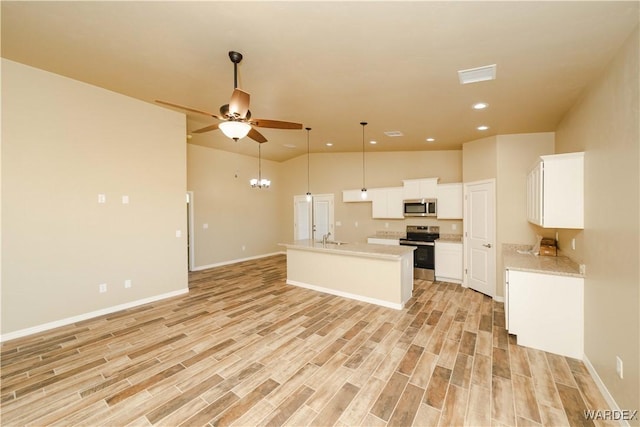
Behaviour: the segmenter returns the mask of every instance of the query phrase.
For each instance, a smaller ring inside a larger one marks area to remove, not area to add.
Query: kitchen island
[[[301,240],[282,244],[287,250],[287,284],[298,286],[396,309],[402,309],[412,295],[413,283],[413,253],[415,246],[391,246],[361,243],[324,243],[311,240]]]

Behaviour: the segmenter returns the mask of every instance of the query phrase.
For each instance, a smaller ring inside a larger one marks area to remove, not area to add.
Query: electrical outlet
[[[101,204],[105,204],[106,202],[106,195],[101,193],[99,194],[98,195],[98,203]]]
[[[105,283],[103,283],[99,285],[99,292],[102,293],[106,293],[107,291],[107,284]]]
[[[122,198],[122,204],[129,204],[129,196],[127,195],[123,195]]]
[[[244,245],[242,245],[241,248],[242,251],[245,251],[246,250],[246,246]]]
[[[124,282],[124,287],[127,288],[131,288],[132,284],[132,283],[131,279],[126,279]]]
[[[616,356],[616,372],[620,379],[623,379],[623,363],[622,359],[618,356]]]
[[[455,230],[453,231],[457,230],[457,223],[456,225],[455,223],[451,225],[452,230]]]

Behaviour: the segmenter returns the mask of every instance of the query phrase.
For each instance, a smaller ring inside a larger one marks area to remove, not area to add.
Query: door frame
[[[497,207],[496,178],[487,179],[469,182],[465,182],[463,185],[463,239],[464,242],[463,265],[464,272],[463,277],[463,287],[469,287],[468,276],[468,267],[470,259],[469,253],[471,248],[468,235],[468,225],[471,218],[469,210],[468,196],[469,192],[469,186],[484,184],[490,184],[493,188],[494,203],[493,208],[493,235],[491,238],[494,246],[493,249],[492,263],[488,266],[493,272],[493,285],[491,297],[496,300],[496,287],[498,282],[497,261]]]
[[[194,204],[194,191],[187,191],[186,195],[187,209],[187,221],[188,255],[188,271],[195,271],[195,240],[194,211],[195,213]]]
[[[312,195],[312,199],[308,202],[310,219],[309,224],[309,233],[310,239],[314,239],[315,229],[314,209],[313,208],[314,198],[319,197],[330,199],[331,212],[330,213],[329,228],[334,239],[336,239],[335,234],[335,195],[331,192],[326,194],[316,194]],[[296,209],[296,200],[306,200],[306,195],[294,195],[293,198],[294,218],[293,225],[293,235],[295,240],[297,224]]]

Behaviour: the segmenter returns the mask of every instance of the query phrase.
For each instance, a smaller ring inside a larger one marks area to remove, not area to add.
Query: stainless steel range
[[[414,257],[414,278],[433,281],[435,278],[434,270],[435,264],[435,241],[440,237],[439,230],[439,226],[407,226],[406,231],[406,238],[400,239],[400,245],[411,246],[415,246]]]

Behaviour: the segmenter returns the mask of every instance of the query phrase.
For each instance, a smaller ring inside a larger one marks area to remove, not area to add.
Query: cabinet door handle
[[[483,244],[484,247],[490,248],[493,246],[489,243],[487,244]]]

